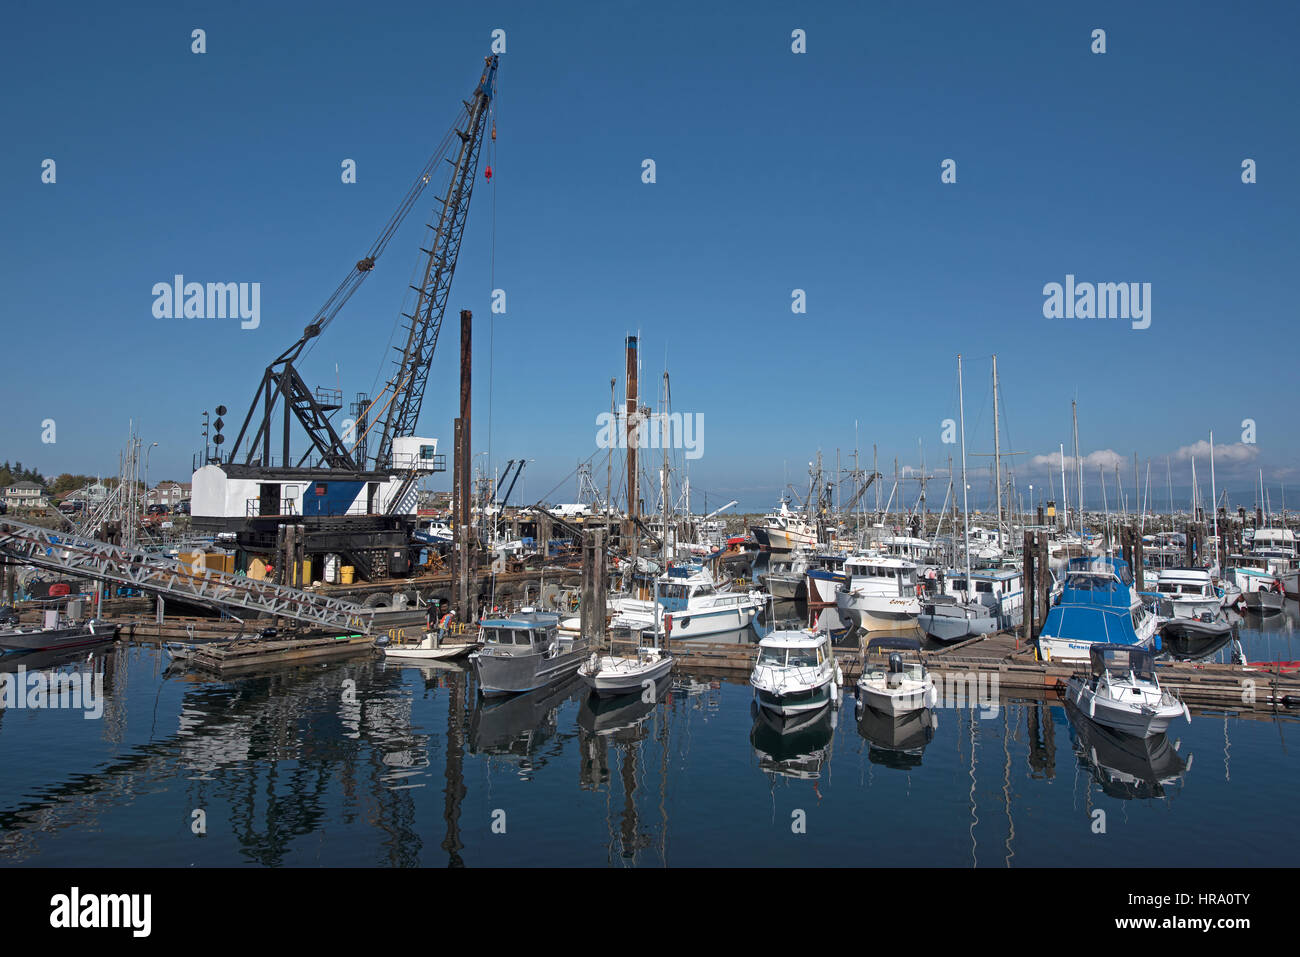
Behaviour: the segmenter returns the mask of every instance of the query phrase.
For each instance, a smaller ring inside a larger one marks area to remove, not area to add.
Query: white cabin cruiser
[[[1157,577],[1155,590],[1160,596],[1160,615],[1167,619],[1198,619],[1208,613],[1212,617],[1217,616],[1222,607],[1222,598],[1218,593],[1209,570],[1202,568],[1183,568],[1162,568]]]
[[[629,598],[616,599],[613,604],[616,613],[647,628],[666,634],[670,639],[687,640],[740,630],[750,625],[766,602],[766,597],[757,591],[735,592],[717,585],[711,575],[700,565],[672,565],[656,581],[657,597],[652,600]]]
[[[915,626],[921,609],[919,596],[921,588],[917,578],[917,565],[899,558],[859,556],[845,562],[845,583],[837,593],[837,605],[842,617],[863,631],[900,630]]]
[[[758,658],[751,673],[750,682],[755,690],[755,700],[760,708],[784,717],[818,710],[832,704],[838,704],[842,673],[833,653],[830,634],[807,629],[774,631],[760,641]]]
[[[858,701],[863,705],[887,715],[896,716],[935,707],[938,699],[938,693],[933,679],[921,660],[903,662],[902,651],[920,653],[920,643],[915,638],[873,638],[868,644],[864,654],[863,671],[856,684]],[[889,651],[887,662],[872,661],[872,651]]]
[[[1134,646],[1097,643],[1090,648],[1091,675],[1076,674],[1068,681],[1066,698],[1091,720],[1122,733],[1144,738],[1163,733],[1174,718],[1182,716],[1190,723],[1190,714],[1185,703],[1159,685],[1151,652]]]

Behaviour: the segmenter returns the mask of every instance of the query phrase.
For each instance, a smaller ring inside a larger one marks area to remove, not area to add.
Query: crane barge
[[[325,302],[296,341],[266,367],[230,449],[223,456],[222,418],[215,420],[214,451],[207,448],[193,475],[192,522],[196,531],[209,533],[238,549],[241,569],[251,557],[276,555],[282,525],[298,526],[296,561],[335,555],[367,579],[402,576],[410,573],[412,532],[417,512],[417,483],[420,476],[445,470],[445,457],[437,452],[437,439],[416,436],[417,424],[453,278],[495,92],[498,56],[487,56],[474,92],[374,243]],[[397,230],[442,167],[451,167],[430,224],[419,285],[413,285],[414,309],[404,314],[404,334],[391,375],[377,397],[358,396],[354,418],[340,429],[333,420],[343,407],[341,391],[309,387],[297,366],[371,272]]]

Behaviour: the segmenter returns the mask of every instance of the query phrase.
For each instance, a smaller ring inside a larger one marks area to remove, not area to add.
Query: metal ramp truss
[[[12,561],[30,564],[56,571],[109,580],[150,592],[224,610],[239,609],[287,618],[327,628],[370,634],[374,611],[354,603],[272,583],[209,569],[138,550],[114,545],[90,538],[60,533],[53,530],[0,517],[0,554]]]

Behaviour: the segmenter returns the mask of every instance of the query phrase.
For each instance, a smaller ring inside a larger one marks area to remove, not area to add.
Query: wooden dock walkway
[[[1244,712],[1278,712],[1300,717],[1300,673],[1267,666],[1185,662],[1159,662],[1158,675],[1163,686],[1177,693],[1191,708]],[[1003,632],[977,638],[920,654],[937,680],[978,680],[981,676],[996,677],[998,692],[1062,698],[1067,680],[1080,668],[1073,664],[1039,661],[1015,634]],[[682,670],[704,674],[732,675],[751,671],[757,655],[757,644],[716,644],[699,641],[673,641],[668,648]],[[834,650],[846,682],[854,682],[863,670],[861,648],[839,647]]]

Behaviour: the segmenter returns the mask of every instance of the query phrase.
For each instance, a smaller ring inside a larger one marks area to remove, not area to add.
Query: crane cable
[[[495,282],[496,199],[496,188],[492,179],[488,179],[487,184],[491,189],[490,208],[489,273],[489,375],[487,455],[488,460],[487,467],[492,468],[493,404],[494,380]],[[490,102],[488,120],[491,125],[491,131],[488,143],[488,169],[496,159],[496,110],[500,87],[500,74],[498,69]]]

